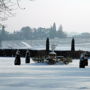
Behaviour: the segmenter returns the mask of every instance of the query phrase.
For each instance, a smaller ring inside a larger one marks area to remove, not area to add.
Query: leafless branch
[[[26,9],[20,6],[20,1],[22,0],[0,0],[0,20],[6,20],[8,17],[13,16],[13,12],[12,12],[15,8],[12,7],[16,7],[16,6],[21,9]],[[29,0],[32,1],[34,0]]]

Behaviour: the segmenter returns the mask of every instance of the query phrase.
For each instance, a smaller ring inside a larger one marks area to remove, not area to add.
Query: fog
[[[24,26],[29,26],[33,28],[34,27],[43,27],[47,28],[51,26],[55,21],[57,25],[57,29],[61,23],[63,26],[63,30],[67,32],[90,32],[90,24],[89,26],[90,20],[90,0],[35,0],[31,2],[32,1],[27,0],[23,1],[23,0],[22,1],[20,4],[21,8],[25,8],[24,10],[17,8],[19,9],[12,11],[16,14],[12,17],[8,18],[8,20],[3,22],[2,23],[6,25],[6,30],[12,32],[15,30],[19,30]]]

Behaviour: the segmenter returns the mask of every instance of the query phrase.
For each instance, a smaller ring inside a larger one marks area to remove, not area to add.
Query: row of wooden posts
[[[15,58],[14,65],[20,65],[21,63],[20,55],[20,51],[18,50],[17,50]],[[28,49],[26,52],[25,59],[25,63],[30,63],[30,53]]]
[[[15,60],[14,64],[16,65],[20,65],[21,63],[20,55],[20,51],[18,50],[17,50],[15,58]],[[28,49],[26,52],[25,59],[26,64],[27,63],[30,63],[30,53]],[[48,55],[50,50],[49,49],[49,38],[47,38],[46,43],[46,54]],[[74,39],[73,37],[71,45],[71,50],[74,51],[75,51],[75,48],[74,41],[75,43]]]
[[[83,53],[83,55],[81,54],[79,65],[79,68],[85,68],[85,66],[88,66],[88,57],[86,53]],[[20,52],[21,51],[17,50],[15,59],[14,64],[15,65],[21,65],[21,63]],[[25,63],[30,63],[30,53],[28,49],[26,52],[25,59]]]

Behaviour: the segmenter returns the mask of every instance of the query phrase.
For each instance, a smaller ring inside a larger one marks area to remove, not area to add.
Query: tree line
[[[48,36],[50,39],[59,38],[63,38],[67,37],[67,35],[63,30],[63,28],[61,24],[57,31],[56,26],[56,25],[54,22],[53,25],[49,28],[41,28],[43,27],[36,28],[32,28],[28,26],[24,27],[22,27],[20,31],[15,31],[12,33],[8,33],[10,32],[5,31],[5,29],[4,25],[0,31],[0,39],[3,40],[32,40],[36,39],[34,40],[39,39],[46,39]]]

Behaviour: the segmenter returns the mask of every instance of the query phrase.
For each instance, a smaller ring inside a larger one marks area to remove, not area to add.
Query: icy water
[[[24,40],[20,41],[21,40],[17,41],[3,41],[2,44],[2,48],[9,48],[24,49],[30,49],[28,48],[33,49],[45,49],[46,41],[47,40]],[[63,38],[59,39],[56,39],[50,40],[50,48],[52,44],[56,45],[56,50],[70,50],[71,48],[71,42],[72,38]],[[90,51],[90,38],[75,38],[75,44],[76,48],[74,49],[79,50],[85,50]]]
[[[50,65],[39,63],[40,64],[34,63],[31,59],[31,64],[25,64],[25,58],[21,58],[22,62],[21,66],[14,66],[14,57],[12,58],[2,58],[1,56],[0,61],[0,90],[90,90],[90,60],[89,62],[89,66],[88,66],[84,69],[80,69],[79,66],[79,60],[73,60],[73,62],[68,65]]]

